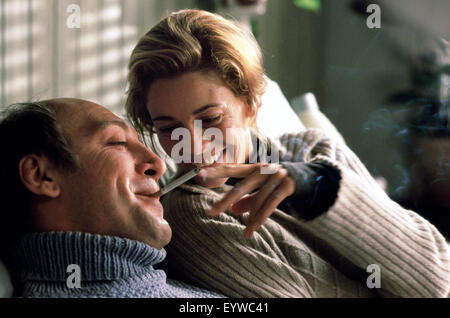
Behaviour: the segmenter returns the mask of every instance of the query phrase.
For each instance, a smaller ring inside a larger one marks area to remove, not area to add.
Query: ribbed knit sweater
[[[157,270],[153,267],[165,258],[166,254],[164,249],[158,250],[142,242],[123,238],[85,233],[57,232],[35,233],[27,235],[19,242],[17,250],[17,262],[22,280],[24,284],[23,297],[61,297],[65,298],[74,297],[130,298],[149,297],[176,298],[174,297],[191,298],[220,297],[219,295],[181,282],[167,279],[166,274],[163,270]],[[70,264],[78,265],[80,269],[80,289],[67,284],[68,280],[73,282],[71,275],[73,270],[67,271]]]
[[[236,217],[228,211],[213,219],[205,213],[233,187],[226,185],[213,189],[209,189],[193,184],[186,184],[167,194],[162,200],[166,218],[173,229],[173,239],[166,248],[168,252],[167,269],[172,273],[187,279],[199,286],[234,297],[447,297],[450,289],[450,252],[448,244],[435,227],[415,212],[404,209],[387,196],[357,157],[348,147],[330,139],[317,130],[310,130],[297,134],[284,135],[280,140],[282,160],[286,161],[324,164],[335,168],[340,174],[339,188],[335,199],[328,211],[309,221],[302,220],[296,216],[277,209],[251,239],[246,239],[243,234],[248,213]],[[367,281],[373,270],[367,271],[370,264],[377,264],[380,270],[380,288],[369,288]]]

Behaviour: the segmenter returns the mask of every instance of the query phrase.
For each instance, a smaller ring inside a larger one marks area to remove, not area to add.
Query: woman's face
[[[213,71],[205,72],[196,71],[184,74],[171,78],[157,80],[150,86],[147,96],[147,109],[152,119],[161,144],[165,151],[175,159],[174,156],[183,157],[183,163],[176,159],[182,171],[188,171],[196,167],[195,163],[209,163],[208,159],[215,155],[219,156],[216,164],[245,162],[251,152],[251,137],[247,117],[248,106],[243,100],[235,96],[233,92],[226,86]],[[196,177],[194,180],[200,185],[211,188],[217,187],[223,184],[227,179],[212,179]],[[183,128],[184,137],[172,138],[172,132],[178,128]],[[221,153],[214,153],[223,146],[227,148]],[[188,140],[182,141],[185,136],[189,136]]]

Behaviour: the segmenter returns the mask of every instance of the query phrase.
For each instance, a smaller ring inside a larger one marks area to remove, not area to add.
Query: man
[[[1,194],[3,203],[1,228],[2,256],[8,265],[17,287],[16,294],[26,297],[218,297],[219,295],[179,282],[168,280],[164,272],[153,268],[167,256],[163,248],[171,239],[171,228],[163,217],[163,209],[158,199],[149,196],[158,190],[157,182],[165,170],[164,162],[141,143],[136,132],[124,121],[103,107],[87,101],[72,99],[56,99],[39,102],[13,105],[4,112],[0,125],[0,137],[5,150],[1,157]]]

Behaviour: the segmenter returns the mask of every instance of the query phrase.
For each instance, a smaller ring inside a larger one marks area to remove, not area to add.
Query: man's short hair
[[[59,168],[73,172],[78,166],[78,162],[67,141],[58,127],[55,110],[46,102],[25,102],[11,105],[1,111],[0,116],[0,143],[2,147],[2,153],[0,157],[0,205],[0,256],[3,260],[7,259],[9,249],[18,238],[31,231],[31,211],[32,195],[24,185],[21,180],[18,167],[20,161],[25,155],[33,154],[44,156]]]

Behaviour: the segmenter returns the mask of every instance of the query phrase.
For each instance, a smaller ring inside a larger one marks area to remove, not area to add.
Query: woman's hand
[[[245,237],[250,238],[253,234],[267,219],[284,199],[295,192],[295,181],[288,175],[288,171],[279,164],[256,163],[254,164],[224,164],[217,167],[204,167],[198,176],[208,178],[224,178],[228,177],[239,178],[244,178],[239,183],[208,211],[209,216],[216,216],[231,206],[230,212],[236,215],[249,211],[250,214],[246,223],[246,228],[244,232]],[[246,195],[258,188],[258,191],[247,196]]]

